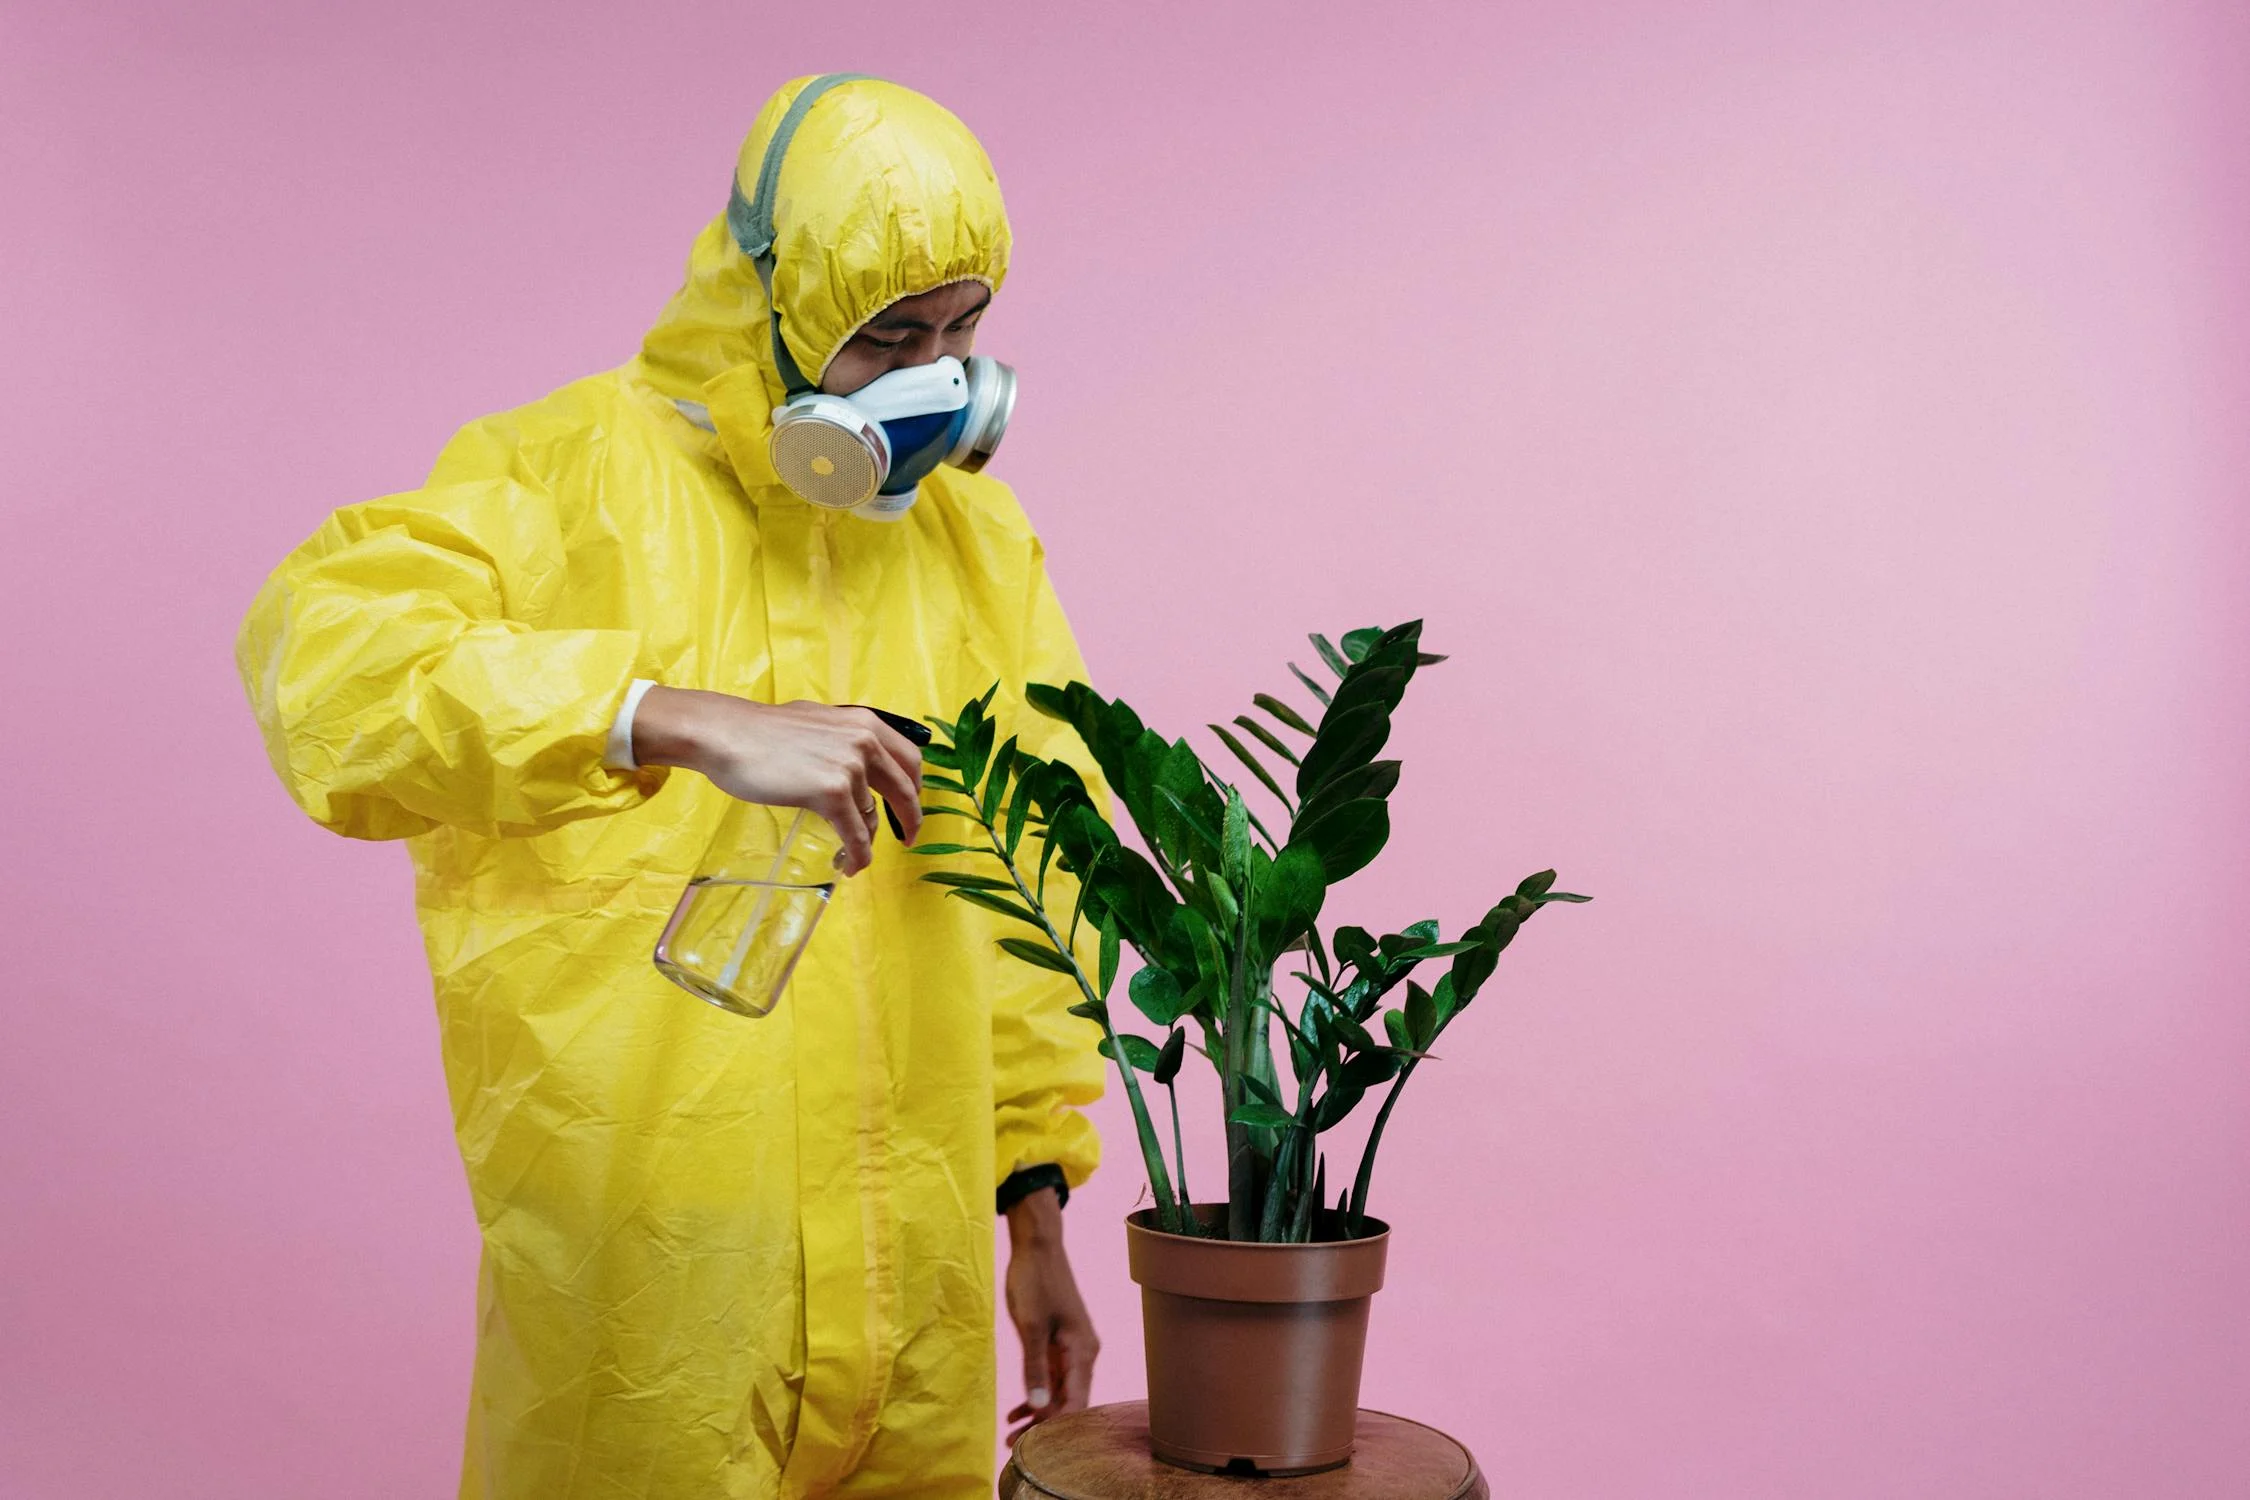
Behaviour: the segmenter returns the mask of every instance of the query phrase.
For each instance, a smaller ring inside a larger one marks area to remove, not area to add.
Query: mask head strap
[[[774,129],[763,158],[751,198],[745,198],[738,180],[731,185],[727,220],[737,244],[755,265],[767,298],[774,360],[789,398],[811,393],[816,387],[803,374],[788,351],[782,333],[780,313],[773,292],[775,228],[774,210],[780,172],[789,142],[816,101],[829,90],[852,81],[871,81],[868,75],[841,73],[820,76],[807,84],[795,96]]]

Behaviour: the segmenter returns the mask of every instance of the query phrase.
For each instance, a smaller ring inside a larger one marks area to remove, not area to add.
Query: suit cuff
[[[1010,1175],[998,1188],[996,1194],[996,1212],[1004,1214],[1017,1203],[1036,1191],[1051,1187],[1057,1191],[1059,1205],[1067,1205],[1070,1190],[1063,1168],[1055,1164],[1041,1164],[1024,1168]]]
[[[620,708],[609,729],[605,746],[604,767],[615,771],[632,772],[639,769],[633,750],[633,725],[639,703],[648,690],[658,684],[648,679],[633,679]]]

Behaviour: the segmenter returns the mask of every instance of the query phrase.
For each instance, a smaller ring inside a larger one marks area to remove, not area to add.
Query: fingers
[[[883,804],[888,803],[904,841],[913,844],[921,829],[921,755],[913,743],[868,710],[803,702],[772,706],[706,693],[690,701],[712,701],[727,706],[725,755],[709,757],[697,767],[731,795],[753,803],[806,808],[829,821],[840,848],[834,866],[842,876],[856,875],[871,864]]]
[[[868,866],[872,856],[872,827],[864,808],[868,800],[864,780],[847,772],[836,777],[811,805],[811,809],[827,820],[835,830],[841,849],[836,861],[837,872],[847,877],[855,875]]]
[[[865,825],[871,846],[879,830],[881,821],[878,801],[874,791],[871,787],[861,792],[859,802],[859,813]]]
[[[1048,1415],[1053,1402],[1049,1357],[1050,1348],[1047,1328],[1043,1320],[1038,1323],[1018,1323],[1018,1331],[1024,1350],[1024,1380],[1026,1395],[1020,1410],[1034,1422]]]
[[[1060,1398],[1051,1414],[1085,1409],[1089,1403],[1093,1366],[1100,1347],[1090,1326],[1066,1326],[1058,1336],[1057,1344],[1062,1375]]]
[[[863,760],[867,783],[890,805],[899,822],[905,844],[913,844],[918,836],[921,819],[921,754],[917,747],[869,711],[856,710],[872,730],[873,742]]]

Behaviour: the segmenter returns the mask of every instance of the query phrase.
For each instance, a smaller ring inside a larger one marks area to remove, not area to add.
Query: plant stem
[[[969,798],[993,851],[1056,951],[1066,960],[1082,994],[1099,1015],[1099,1023],[1127,1092],[1161,1227],[1168,1232],[1183,1233],[1182,1221],[1188,1217],[1176,1200],[1157,1133],[1138,1084],[1137,1076],[1109,1021],[1106,1000],[1088,979],[1072,947],[1058,934],[1043,904],[1027,886],[1012,856],[1008,853],[980,800]]]
[[[1228,1154],[1228,1237],[1239,1242],[1257,1239],[1259,1202],[1258,1166],[1251,1126],[1228,1120],[1226,1127]],[[1246,1001],[1246,956],[1238,933],[1229,983],[1222,1083],[1223,1108],[1229,1115],[1243,1102],[1246,1090],[1241,1080],[1247,1069],[1247,1039],[1250,1009]]]
[[[1192,1195],[1188,1184],[1187,1161],[1185,1154],[1175,1086],[1167,1084],[1175,1143],[1175,1159],[1178,1165],[1178,1186],[1179,1198],[1191,1229],[1195,1224]]]
[[[1406,1062],[1388,1092],[1371,1128],[1354,1181],[1348,1214],[1347,1233],[1353,1237],[1358,1237],[1364,1215],[1374,1161],[1388,1119],[1406,1082],[1419,1062],[1417,1057]]]

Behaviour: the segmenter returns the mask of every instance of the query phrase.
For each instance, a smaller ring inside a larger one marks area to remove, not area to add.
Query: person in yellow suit
[[[1025,1421],[1084,1404],[1097,1345],[1061,1244],[1061,1202],[1096,1166],[1099,1143],[1079,1108],[1099,1096],[1102,1063],[1065,981],[997,953],[992,917],[916,879],[954,857],[908,856],[876,813],[883,798],[911,842],[920,823],[916,748],[857,704],[943,717],[988,688],[1034,754],[1087,760],[1069,731],[1023,709],[1024,684],[1085,675],[1030,525],[1006,487],[966,466],[938,467],[850,512],[806,502],[777,468],[776,411],[963,359],[1008,265],[1009,230],[987,155],[955,116],[905,87],[836,75],[790,84],[764,106],[737,161],[733,202],[696,240],[681,287],[629,363],[462,429],[421,489],[340,509],[278,567],[253,604],[237,652],[274,769],[308,815],[343,835],[408,843],[458,1138],[483,1236],[478,1333],[461,1494],[474,1497],[988,1496],[993,1488],[995,1203],[1010,1225],[1007,1304],[1024,1342]],[[845,875],[779,1009],[753,1022],[698,1003],[657,973],[650,949],[732,798],[813,809],[838,826]]]

